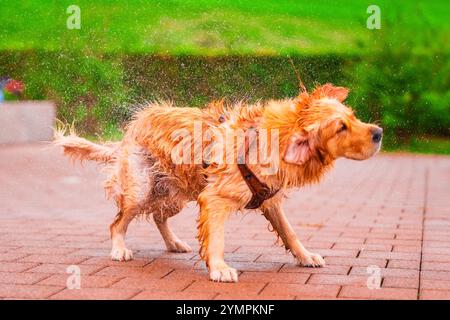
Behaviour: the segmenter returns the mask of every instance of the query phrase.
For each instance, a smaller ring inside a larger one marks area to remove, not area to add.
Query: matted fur
[[[243,101],[232,105],[227,105],[222,101],[213,102],[203,109],[193,108],[178,108],[167,102],[150,104],[138,112],[126,128],[124,139],[116,144],[98,145],[76,136],[73,131],[67,136],[58,130],[54,142],[64,148],[64,152],[74,158],[92,160],[105,163],[108,176],[105,186],[108,195],[116,201],[119,213],[111,226],[111,234],[113,241],[112,258],[125,261],[131,257],[131,251],[125,248],[124,237],[129,221],[138,215],[153,216],[169,250],[185,252],[191,249],[173,234],[167,224],[167,218],[179,212],[188,201],[197,201],[200,211],[197,221],[200,257],[206,261],[212,281],[237,281],[237,272],[226,265],[223,259],[224,233],[224,222],[231,212],[242,211],[252,196],[235,163],[230,164],[213,162],[206,168],[202,163],[174,164],[171,157],[171,152],[179,141],[172,139],[174,129],[184,129],[193,134],[193,122],[200,122],[203,130],[246,130],[250,128],[263,129],[269,134],[276,129],[279,137],[279,153],[271,154],[269,160],[279,165],[275,174],[265,175],[260,164],[249,164],[250,169],[271,188],[280,189],[277,195],[263,204],[261,210],[285,245],[303,266],[321,266],[325,263],[321,257],[306,250],[297,239],[282,210],[282,202],[289,189],[320,181],[324,174],[331,169],[338,156],[361,160],[372,156],[379,148],[379,144],[373,142],[373,131],[382,130],[373,125],[360,122],[349,108],[342,104],[348,93],[348,89],[327,84],[317,88],[310,94],[304,90],[297,98],[250,104]],[[205,148],[208,142],[202,141],[200,145],[191,144],[191,148]],[[233,151],[237,154],[239,146],[235,146]]]

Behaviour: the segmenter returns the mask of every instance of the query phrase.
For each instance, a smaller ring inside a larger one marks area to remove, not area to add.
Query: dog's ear
[[[285,162],[298,165],[301,165],[308,161],[314,154],[314,143],[313,134],[314,133],[310,132],[303,131],[299,133],[294,133],[290,138],[287,145],[283,159]]]
[[[324,85],[316,88],[313,93],[313,96],[320,98],[324,98],[325,97],[337,99],[338,101],[343,102],[345,101],[348,95],[349,91],[347,88],[343,87],[336,87],[329,83],[328,83]]]

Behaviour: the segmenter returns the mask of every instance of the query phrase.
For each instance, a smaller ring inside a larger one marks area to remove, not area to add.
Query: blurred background
[[[0,101],[17,100],[53,100],[57,107],[57,117],[65,122],[73,122],[83,135],[105,140],[120,139],[122,127],[132,114],[135,106],[154,99],[169,99],[181,106],[201,106],[211,100],[225,97],[231,101],[244,98],[252,101],[260,99],[292,97],[298,93],[298,81],[294,68],[298,70],[308,88],[327,82],[349,87],[351,92],[348,102],[363,120],[379,122],[385,129],[385,150],[404,150],[417,152],[450,154],[450,63],[449,30],[450,3],[446,1],[387,1],[228,0],[109,1],[104,0],[18,1],[0,0]],[[380,8],[380,29],[368,29],[367,24],[372,13],[367,11],[370,4]],[[72,19],[73,11],[67,11],[71,4],[80,8],[80,29],[68,29],[68,19]]]

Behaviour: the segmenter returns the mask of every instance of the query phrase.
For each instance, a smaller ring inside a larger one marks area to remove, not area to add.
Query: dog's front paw
[[[309,252],[305,254],[298,258],[298,261],[299,265],[307,267],[321,267],[325,265],[325,261],[322,256],[316,253],[313,253]]]
[[[192,248],[186,243],[180,240],[176,241],[174,241],[167,243],[166,242],[167,250],[170,252],[184,253],[193,251],[192,250]]]
[[[113,248],[110,255],[112,260],[121,261],[125,261],[132,260],[133,257],[132,250],[130,250],[126,248]]]
[[[225,264],[221,266],[214,268],[210,268],[210,280],[217,282],[238,282],[238,274],[236,269],[230,267]]]

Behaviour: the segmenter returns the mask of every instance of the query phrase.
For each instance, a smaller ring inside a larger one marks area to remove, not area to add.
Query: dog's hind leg
[[[169,252],[174,252],[183,253],[192,251],[191,247],[186,243],[179,239],[171,229],[168,222],[169,218],[179,213],[186,204],[188,199],[187,198],[172,179],[168,178],[166,174],[161,172],[161,171],[157,163],[152,168],[153,172],[152,175],[153,187],[150,192],[149,207],[149,211],[152,212],[153,218],[158,229],[159,230]]]
[[[171,229],[168,223],[168,216],[166,215],[162,217],[158,214],[154,214],[153,217],[158,229],[160,232],[166,245],[168,252],[174,252],[183,253],[192,251],[191,247],[186,243],[178,238]]]
[[[132,259],[132,251],[126,248],[125,241],[125,235],[129,224],[133,219],[138,211],[132,209],[125,211],[120,211],[114,221],[110,226],[110,230],[112,243],[111,258],[112,260],[123,261],[127,261]]]
[[[112,244],[111,257],[112,260],[125,261],[132,259],[132,251],[126,248],[125,243],[125,236],[129,223],[138,215],[142,213],[142,207],[145,201],[149,188],[145,172],[146,164],[146,159],[141,150],[133,145],[123,149],[116,164],[115,170],[106,185],[108,193],[113,195],[119,208],[119,212],[110,227]]]

